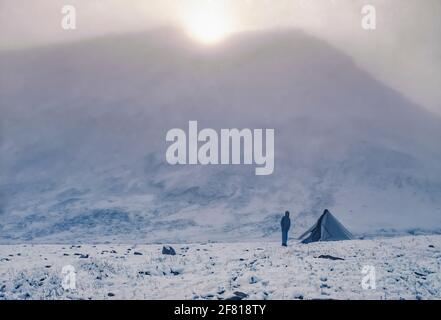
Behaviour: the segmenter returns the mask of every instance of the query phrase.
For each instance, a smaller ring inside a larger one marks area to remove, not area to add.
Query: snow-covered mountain
[[[142,33],[117,35],[69,44],[0,53],[1,138],[0,143],[0,242],[145,241],[249,240],[278,237],[280,215],[285,210],[291,210],[295,234],[301,233],[328,207],[353,234],[367,234],[413,232],[440,232],[441,225],[441,119],[409,101],[399,93],[380,83],[355,65],[352,60],[323,41],[296,30],[247,33],[236,35],[218,46],[206,47],[195,44],[176,30],[164,28]],[[187,128],[189,120],[198,120],[200,127],[221,128],[275,128],[275,172],[270,176],[254,176],[254,166],[171,166],[165,162],[166,132],[172,128]]]

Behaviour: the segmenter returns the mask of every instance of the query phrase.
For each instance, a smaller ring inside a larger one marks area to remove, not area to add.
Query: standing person
[[[282,246],[287,246],[288,234],[288,230],[289,232],[291,222],[290,221],[289,215],[289,211],[286,211],[285,214],[286,215],[282,217],[281,221],[282,239]]]

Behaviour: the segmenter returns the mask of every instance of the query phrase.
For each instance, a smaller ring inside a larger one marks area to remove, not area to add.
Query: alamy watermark
[[[72,5],[64,5],[61,10],[62,18],[61,22],[61,26],[63,30],[75,30],[76,28],[76,8]]]
[[[61,284],[63,289],[67,291],[76,290],[76,272],[75,268],[71,265],[64,265],[61,272],[62,276],[62,280]]]
[[[169,130],[166,136],[166,142],[173,142],[168,148],[166,152],[166,161],[172,165],[184,165],[188,164],[193,165],[237,165],[241,164],[248,165],[256,164],[255,175],[271,175],[274,170],[274,129],[256,129],[252,130],[247,128],[243,129],[221,129],[219,135],[216,130],[208,128],[198,131],[198,121],[189,121],[188,134],[182,129],[176,128]]]
[[[376,25],[377,27],[376,20],[376,8],[372,5],[364,5],[361,10],[362,17],[361,21],[361,25],[364,30],[376,30]]]
[[[361,272],[363,275],[361,285],[364,290],[375,290],[376,288],[376,269],[374,266],[370,265],[364,265]]]

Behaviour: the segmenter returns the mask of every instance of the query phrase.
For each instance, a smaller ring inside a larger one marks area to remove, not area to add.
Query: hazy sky
[[[185,31],[192,27],[195,20],[199,20],[198,28],[203,28],[204,21],[220,20],[231,33],[252,29],[265,29],[281,27],[289,27],[300,28],[325,40],[352,56],[357,63],[376,77],[421,105],[441,115],[441,43],[440,39],[441,21],[441,0],[235,0],[30,0],[0,0],[0,50],[35,46],[64,41],[68,41],[110,33],[143,30],[165,25],[176,25]],[[366,31],[361,28],[361,7],[366,4],[375,5],[377,12],[377,29],[373,31]],[[75,5],[77,12],[77,29],[73,31],[66,31],[61,28],[61,9],[63,5]],[[209,19],[201,19],[207,12]]]

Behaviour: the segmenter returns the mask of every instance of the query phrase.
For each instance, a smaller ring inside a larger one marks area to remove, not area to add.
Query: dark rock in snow
[[[254,284],[260,281],[260,279],[256,276],[251,276],[249,279],[249,283],[252,284]]]
[[[428,275],[417,272],[414,272],[415,274],[416,275],[420,277],[425,277]]]
[[[82,254],[82,256],[81,254],[79,258],[83,258],[84,259],[89,258],[89,255],[87,254]]]
[[[235,291],[233,296],[230,298],[226,300],[241,300],[248,297],[248,294],[238,291]]]
[[[345,259],[337,257],[336,257],[329,255],[321,255],[317,257],[319,258],[333,260],[345,260]]]
[[[178,275],[181,273],[178,271],[171,270],[171,273],[174,275]]]
[[[174,249],[170,246],[163,246],[162,250],[162,254],[171,255],[176,255],[176,253]]]
[[[27,292],[19,296],[20,299],[25,300],[30,298],[32,296]]]
[[[144,255],[140,252],[138,252],[136,251],[132,254],[137,255]]]
[[[114,293],[110,292],[107,294],[109,297],[113,297],[116,295]]]

